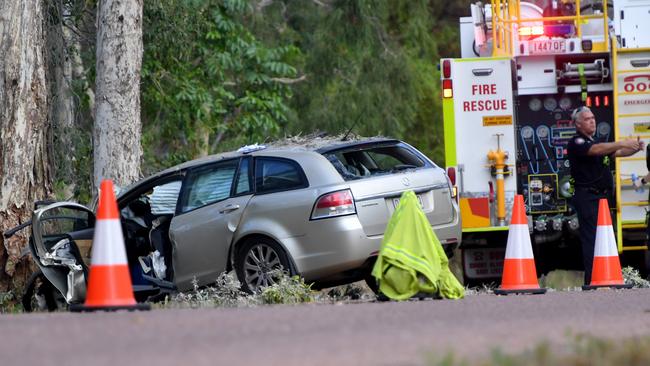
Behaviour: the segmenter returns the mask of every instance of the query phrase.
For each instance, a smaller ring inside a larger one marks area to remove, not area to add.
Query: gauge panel
[[[575,127],[571,119],[571,113],[574,108],[583,104],[579,93],[560,95],[539,95],[519,96],[516,105],[518,135],[517,140],[517,157],[516,164],[518,192],[523,193],[526,204],[531,214],[540,214],[563,213],[570,209],[570,201],[560,193],[560,182],[564,182],[570,178],[570,164],[568,159],[567,146],[569,141],[576,133]],[[610,107],[591,107],[598,122],[596,132],[598,138],[608,141],[613,141],[612,130],[613,112]],[[611,99],[611,93],[605,92],[594,92],[589,95],[608,95]]]

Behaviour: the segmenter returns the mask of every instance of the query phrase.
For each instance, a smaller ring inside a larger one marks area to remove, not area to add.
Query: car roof
[[[188,161],[166,169],[145,178],[121,190],[121,193],[125,193],[140,185],[167,175],[172,175],[183,170],[219,161],[248,155],[255,156],[261,155],[263,156],[272,155],[288,157],[297,154],[315,152],[321,154],[336,150],[369,144],[392,142],[399,142],[399,140],[383,137],[368,137],[364,138],[352,137],[346,140],[342,140],[341,136],[298,136],[272,142],[267,145],[249,145],[241,148],[236,151],[231,151],[207,156]]]

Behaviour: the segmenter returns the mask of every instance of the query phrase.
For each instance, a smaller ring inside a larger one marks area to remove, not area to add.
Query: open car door
[[[57,202],[35,210],[32,217],[32,239],[29,244],[31,253],[44,275],[58,290],[68,303],[79,303],[85,301],[87,269],[90,264],[90,259],[95,221],[95,215],[91,210],[80,204],[69,202]]]

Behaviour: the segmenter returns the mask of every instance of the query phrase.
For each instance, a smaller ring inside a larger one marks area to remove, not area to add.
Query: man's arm
[[[620,149],[615,152],[615,157],[623,157],[630,156],[641,150],[641,148],[640,148],[637,150],[632,149],[628,148],[624,148]]]
[[[618,157],[627,156],[631,155],[641,150],[641,142],[636,139],[627,139],[619,141],[604,143],[598,143],[591,146],[588,151],[586,155],[593,156],[601,156],[613,154]]]
[[[639,151],[644,149],[644,141],[641,141],[639,137],[638,136],[636,141],[637,141],[639,145],[637,150],[632,149],[628,147],[618,150],[615,154],[616,157],[624,157],[632,155]]]

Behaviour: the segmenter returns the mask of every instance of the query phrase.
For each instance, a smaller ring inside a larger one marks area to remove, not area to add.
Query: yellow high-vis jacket
[[[388,223],[377,260],[371,274],[377,279],[380,291],[389,298],[395,300],[403,300],[408,299],[420,293],[431,294],[450,299],[456,299],[464,297],[464,288],[449,269],[447,256],[420,206],[416,196],[412,190],[403,193],[399,204]]]

